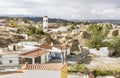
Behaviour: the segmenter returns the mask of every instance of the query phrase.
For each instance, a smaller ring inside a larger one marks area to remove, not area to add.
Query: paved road
[[[85,59],[89,53],[89,50],[87,49],[83,49],[83,52],[80,54],[68,57],[67,60],[68,63],[71,64],[75,64],[77,62]]]

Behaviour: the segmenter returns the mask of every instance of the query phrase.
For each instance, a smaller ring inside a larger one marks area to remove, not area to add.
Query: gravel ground
[[[91,62],[88,64],[87,65],[88,68],[97,68],[108,69],[112,70],[110,69],[115,69],[120,68],[120,58],[104,57],[100,56],[102,57],[96,57],[92,58]]]

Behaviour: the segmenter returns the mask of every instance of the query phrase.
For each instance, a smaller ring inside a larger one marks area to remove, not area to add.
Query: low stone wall
[[[98,50],[95,48],[89,49],[90,53],[94,54],[98,56],[108,56],[109,55],[109,51],[107,47],[103,47]]]

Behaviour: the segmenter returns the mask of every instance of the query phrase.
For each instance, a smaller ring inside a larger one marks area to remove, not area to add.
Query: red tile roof
[[[32,70],[48,70],[57,71],[62,69],[66,64],[58,63],[51,63],[47,64],[27,64],[22,66],[23,69]]]
[[[40,56],[48,52],[48,51],[40,49],[38,50],[36,50],[22,54],[19,56],[24,56],[31,57],[35,57]]]
[[[59,25],[53,25],[55,24],[51,25],[49,23],[48,28],[49,30],[54,29],[58,29],[59,27]],[[42,25],[42,27],[43,27],[43,26]]]
[[[52,49],[52,46],[49,44],[42,44],[41,43],[40,48],[45,49]]]
[[[55,45],[54,47],[60,49],[61,50],[65,50],[67,48],[64,46]]]
[[[59,28],[59,25],[49,24],[48,27],[50,29],[55,29]]]

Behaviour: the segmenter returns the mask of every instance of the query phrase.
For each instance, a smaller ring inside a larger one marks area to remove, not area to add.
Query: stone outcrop
[[[10,39],[11,38],[5,39],[1,37],[0,38],[0,47],[2,48],[7,47],[10,43],[14,42]]]
[[[79,51],[79,47],[78,44],[79,46],[79,41],[77,40],[73,40],[73,42],[71,46],[71,52],[78,51]]]
[[[90,36],[90,35],[87,31],[83,31],[82,33],[81,31],[81,37],[85,39],[89,38]]]
[[[112,36],[118,36],[119,34],[119,30],[113,30],[112,32]]]

